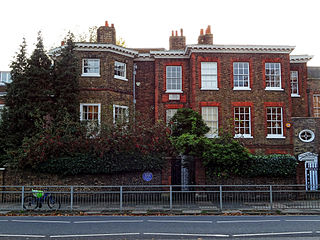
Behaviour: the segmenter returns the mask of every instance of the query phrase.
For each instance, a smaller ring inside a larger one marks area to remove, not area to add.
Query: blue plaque
[[[146,181],[151,181],[153,177],[153,174],[150,172],[144,172],[142,176],[143,180]]]

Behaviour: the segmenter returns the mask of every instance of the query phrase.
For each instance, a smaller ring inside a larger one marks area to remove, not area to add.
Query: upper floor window
[[[128,108],[127,106],[113,105],[113,122],[119,124],[123,124],[129,121],[129,113]]]
[[[11,81],[11,77],[10,72],[0,72],[0,85],[7,83],[11,83],[12,79]]]
[[[83,59],[82,64],[82,76],[100,76],[100,59]]]
[[[313,95],[313,113],[314,117],[320,117],[320,94],[316,94],[318,95]]]
[[[123,80],[127,80],[126,75],[126,64],[121,62],[115,61],[114,68],[114,78],[120,79]]]
[[[166,91],[169,92],[182,92],[182,67],[180,66],[167,66],[166,69]]]
[[[166,112],[166,123],[169,124],[172,117],[177,113],[178,109],[167,109]]]
[[[251,111],[250,107],[234,107],[234,119],[235,133],[235,137],[241,137],[248,138],[252,138],[251,133]]]
[[[298,81],[298,71],[292,71],[290,72],[291,88],[291,96],[299,96]]]
[[[245,90],[250,89],[249,78],[249,63],[247,62],[234,62],[233,65],[233,83],[234,89],[239,90],[243,89]]]
[[[217,62],[201,62],[201,89],[204,90],[216,90],[218,89],[217,76]]]
[[[265,63],[265,76],[266,86],[266,90],[282,90],[281,87],[281,64],[279,63]]]
[[[208,138],[209,137],[213,137],[218,136],[218,107],[202,107],[201,110],[202,117],[204,121],[210,129],[210,131],[206,134]]]
[[[267,120],[267,138],[284,138],[283,133],[283,120],[282,107],[268,107],[266,108]]]

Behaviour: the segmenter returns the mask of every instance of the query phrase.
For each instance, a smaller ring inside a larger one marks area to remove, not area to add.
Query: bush
[[[243,173],[244,176],[251,177],[287,177],[296,175],[296,168],[298,163],[294,156],[288,155],[283,155],[276,154],[272,155],[252,155],[250,158],[248,167]]]

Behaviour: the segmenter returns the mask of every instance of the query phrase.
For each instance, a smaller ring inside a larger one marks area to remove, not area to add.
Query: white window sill
[[[239,91],[240,90],[249,91],[252,89],[248,87],[234,87],[233,90]]]
[[[165,94],[166,93],[183,93],[183,91],[181,90],[166,90]]]
[[[285,139],[286,137],[282,135],[268,134],[266,138],[269,139]]]
[[[96,74],[92,73],[93,74],[82,73],[81,77],[100,77],[100,74]]]
[[[253,137],[253,136],[246,134],[237,134],[233,137],[236,138],[245,138],[252,139]]]
[[[0,82],[0,86],[5,86],[5,83],[4,82]]]
[[[270,91],[284,91],[284,89],[280,88],[266,87],[265,90]]]
[[[205,136],[208,138],[217,138],[218,136],[218,134],[206,134]]]
[[[114,75],[114,78],[117,79],[121,80],[128,81],[128,79],[124,77],[116,75]]]
[[[202,88],[199,90],[203,90],[207,91],[210,90],[208,91],[213,90],[219,90],[219,88]]]
[[[300,97],[300,95],[298,94],[291,94],[291,97]]]

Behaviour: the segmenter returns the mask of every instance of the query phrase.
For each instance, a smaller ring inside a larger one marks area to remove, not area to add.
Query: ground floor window
[[[202,107],[201,110],[201,114],[204,121],[210,129],[211,130],[207,133],[207,137],[214,137],[218,135],[218,107]]]
[[[115,105],[113,105],[113,122],[119,124],[123,124],[129,121],[129,111],[127,106]]]

